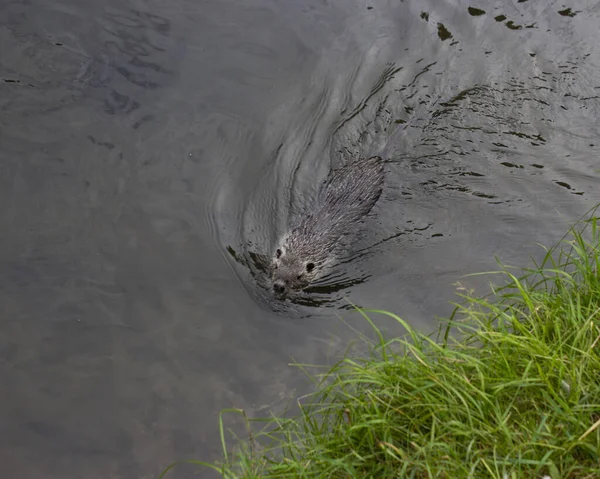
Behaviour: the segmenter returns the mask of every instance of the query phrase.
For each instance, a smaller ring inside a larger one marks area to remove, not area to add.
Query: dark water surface
[[[299,3],[268,0],[163,1],[115,0],[96,2],[20,0],[0,3],[0,387],[0,477],[29,478],[153,478],[175,458],[215,459],[219,456],[218,410],[228,407],[245,408],[250,415],[264,415],[307,387],[289,361],[322,362],[337,353],[353,335],[336,317],[349,314],[345,297],[360,305],[390,309],[424,331],[436,329],[435,315],[448,314],[458,281],[483,290],[487,278],[460,278],[465,274],[495,268],[494,255],[519,266],[542,253],[536,243],[553,244],[578,217],[600,199],[600,45],[597,34],[600,12],[598,2],[515,2],[306,0]],[[277,304],[262,286],[256,258],[271,252],[290,215],[306,206],[330,168],[373,153],[387,158],[385,193],[367,220],[353,255],[324,280],[310,305]],[[198,477],[183,467],[171,477]]]

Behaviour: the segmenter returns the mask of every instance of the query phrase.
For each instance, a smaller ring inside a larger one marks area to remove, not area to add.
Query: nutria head
[[[282,244],[276,248],[271,267],[271,277],[274,293],[279,296],[288,296],[299,292],[308,286],[317,278],[320,269],[316,261],[301,251],[295,251],[289,248],[289,245]]]

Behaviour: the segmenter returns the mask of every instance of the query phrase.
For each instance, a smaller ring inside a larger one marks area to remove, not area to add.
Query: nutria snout
[[[323,276],[328,269],[341,254],[346,253],[362,220],[371,210],[381,195],[384,179],[383,160],[379,157],[372,157],[366,160],[359,160],[340,169],[331,175],[318,192],[316,202],[312,212],[299,218],[294,227],[280,238],[271,262],[270,269],[273,291],[278,296],[288,296],[304,289],[317,279]]]

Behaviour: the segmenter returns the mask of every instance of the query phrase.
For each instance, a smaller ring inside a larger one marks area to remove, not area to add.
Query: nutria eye
[[[276,252],[276,258],[280,258],[282,254],[282,253],[281,249],[277,249]]]
[[[315,264],[311,262],[312,263],[307,263],[306,265],[306,269],[309,273],[310,272],[314,269],[315,265]]]

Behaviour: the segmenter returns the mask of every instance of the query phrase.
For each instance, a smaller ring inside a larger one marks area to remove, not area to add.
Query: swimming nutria
[[[294,227],[279,240],[270,269],[274,292],[280,296],[300,291],[323,274],[336,257],[347,249],[362,220],[371,210],[381,195],[384,179],[383,160],[376,156],[365,160],[358,160],[340,169],[329,177],[319,191],[313,211],[300,218]]]

